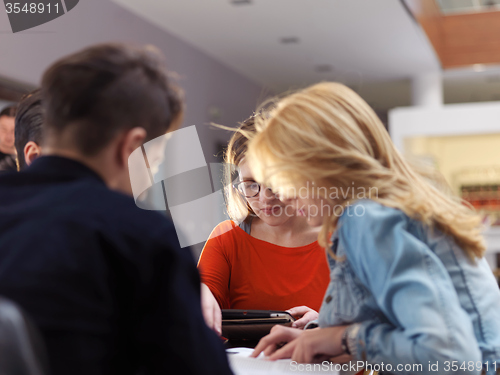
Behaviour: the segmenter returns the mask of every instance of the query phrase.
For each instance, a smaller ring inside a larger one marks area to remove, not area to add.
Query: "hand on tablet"
[[[256,358],[262,351],[266,357],[269,357],[285,344],[290,342],[300,336],[304,331],[292,328],[279,325],[275,325],[271,330],[269,334],[261,339],[255,348],[251,356]]]
[[[209,288],[206,284],[202,283],[201,286],[201,302],[202,310],[205,321],[208,326],[212,329],[219,335],[221,335],[222,315],[220,307],[217,301],[213,295]]]
[[[293,328],[300,328],[300,329],[304,328],[306,324],[318,318],[318,312],[306,306],[297,306],[286,311],[291,314],[296,320],[292,325]]]
[[[343,326],[311,329],[312,330],[300,330],[279,326],[275,326],[269,335],[261,339],[251,356],[256,357],[261,351],[272,360],[289,358],[299,363],[308,363],[319,362],[329,359],[341,364],[350,358],[343,351],[341,347],[341,338],[347,326]],[[288,343],[283,346],[281,344],[285,342]]]

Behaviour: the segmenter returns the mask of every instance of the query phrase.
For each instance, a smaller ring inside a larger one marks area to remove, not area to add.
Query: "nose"
[[[259,199],[264,202],[272,200],[277,199],[277,197],[275,193],[269,188],[264,186],[261,186],[261,190],[259,194]]]
[[[279,199],[285,204],[288,205],[293,205],[296,201],[297,199],[295,198],[287,197],[283,197]]]

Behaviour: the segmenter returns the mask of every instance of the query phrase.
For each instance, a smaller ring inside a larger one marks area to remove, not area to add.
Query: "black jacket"
[[[0,151],[0,174],[3,173],[8,172],[17,171],[16,155],[6,154]]]
[[[180,248],[173,224],[161,214],[137,208],[132,198],[110,190],[96,173],[78,162],[54,156],[38,158],[25,172],[0,176],[0,294],[13,300],[25,309],[40,329],[48,350],[51,375],[172,374],[230,374],[227,359],[220,340],[204,323],[200,305],[200,281],[190,249]]]

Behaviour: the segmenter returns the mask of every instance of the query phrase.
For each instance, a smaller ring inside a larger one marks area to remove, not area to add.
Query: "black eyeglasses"
[[[261,184],[252,180],[245,180],[237,183],[233,185],[234,190],[235,189],[246,198],[251,198],[255,197],[260,193],[261,189]],[[278,194],[273,192],[269,187],[265,189],[270,191],[269,192],[279,199]]]
[[[237,183],[233,185],[233,188],[240,192],[244,197],[248,198],[252,198],[256,196],[260,193],[261,185],[258,183],[252,180],[245,180]]]

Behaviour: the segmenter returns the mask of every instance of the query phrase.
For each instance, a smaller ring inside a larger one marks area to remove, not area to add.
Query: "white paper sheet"
[[[235,375],[253,375],[274,374],[278,375],[304,373],[318,373],[332,375],[339,375],[339,372],[332,369],[326,364],[299,364],[288,359],[284,360],[272,361],[266,360],[262,354],[257,358],[248,358],[253,351],[253,349],[245,348],[232,348],[226,350],[230,365]]]

